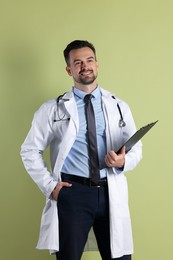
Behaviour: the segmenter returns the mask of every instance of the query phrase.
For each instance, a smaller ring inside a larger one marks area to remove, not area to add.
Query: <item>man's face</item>
[[[94,53],[90,48],[86,47],[85,47],[83,48],[82,48],[70,51],[69,56],[69,64],[66,68],[67,71],[70,76],[72,76],[74,81],[75,85],[79,86],[80,85],[89,85],[93,83],[96,80],[98,72],[98,63],[96,60],[95,54]]]

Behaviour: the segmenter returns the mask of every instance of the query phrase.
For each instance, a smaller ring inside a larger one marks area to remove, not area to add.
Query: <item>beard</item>
[[[89,85],[93,83],[95,81],[97,77],[98,76],[94,74],[93,71],[86,71],[88,72],[84,71],[81,71],[79,74],[78,78],[74,80],[76,81],[76,82],[81,84],[84,85]]]

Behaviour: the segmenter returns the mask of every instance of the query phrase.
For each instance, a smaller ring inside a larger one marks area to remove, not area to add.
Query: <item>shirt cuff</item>
[[[112,167],[113,171],[115,174],[119,174],[123,172],[124,170],[124,166],[120,168],[114,167]]]

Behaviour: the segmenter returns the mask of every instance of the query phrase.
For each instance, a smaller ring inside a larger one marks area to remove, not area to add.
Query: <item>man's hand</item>
[[[51,194],[51,195],[53,199],[53,200],[57,201],[58,200],[58,196],[60,191],[63,187],[70,187],[73,185],[67,182],[59,182],[54,189]]]
[[[115,167],[120,168],[124,166],[125,162],[125,147],[123,147],[120,152],[121,153],[117,154],[113,151],[111,151],[106,154],[105,161],[107,166],[110,167]]]

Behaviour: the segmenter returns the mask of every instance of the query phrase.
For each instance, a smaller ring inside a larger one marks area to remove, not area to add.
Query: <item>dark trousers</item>
[[[93,227],[99,251],[103,260],[110,260],[111,258],[110,246],[109,231],[109,224],[108,191],[107,186],[101,187],[91,187],[65,179],[63,180],[72,183],[72,187],[68,188],[66,187],[62,188],[59,194],[57,205],[58,206],[59,228],[59,235],[60,245],[59,252],[56,254],[57,260],[80,260],[87,240],[89,231]],[[130,260],[132,256],[125,256],[115,259],[124,260]]]

